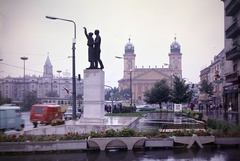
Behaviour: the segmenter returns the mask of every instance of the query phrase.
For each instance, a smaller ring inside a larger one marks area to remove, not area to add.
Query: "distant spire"
[[[130,39],[131,35],[129,35],[129,43],[131,39],[131,37]]]

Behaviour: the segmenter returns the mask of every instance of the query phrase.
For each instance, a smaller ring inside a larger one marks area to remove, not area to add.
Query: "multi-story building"
[[[210,101],[214,103],[216,105],[220,105],[218,104],[222,103],[223,97],[222,99],[223,92],[224,74],[223,75],[224,70],[225,60],[225,53],[223,49],[219,54],[214,56],[214,59],[209,66],[200,71],[200,81],[206,80],[209,83],[213,83],[214,87],[213,94],[212,96],[208,96],[207,94],[203,93],[199,94],[199,100],[202,101]]]
[[[209,81],[208,78],[209,80],[208,76],[209,78],[210,68],[208,67],[205,68],[200,71],[200,81],[207,80],[205,81]]]
[[[132,93],[132,95],[133,103],[137,104],[141,104],[144,103],[144,92],[148,90],[153,87],[154,83],[159,80],[164,79],[168,80],[169,86],[171,86],[173,82],[173,75],[175,75],[181,78],[182,78],[182,57],[181,48],[180,44],[176,41],[176,36],[174,42],[170,45],[169,62],[166,67],[165,69],[163,65],[161,69],[156,66],[155,68],[147,68],[141,67],[143,68],[137,68],[137,66],[135,66],[135,61],[136,55],[134,52],[134,45],[129,41],[125,46],[125,53],[123,54],[124,64],[123,77],[122,79],[118,81],[119,85],[119,89],[120,91],[126,89],[131,89]]]
[[[218,104],[222,103],[223,87],[224,77],[223,73],[225,62],[225,53],[223,49],[218,55],[214,56],[214,60],[211,63],[208,68],[209,68],[208,78],[208,82],[212,82],[214,86],[213,93],[213,95],[211,97],[215,105],[220,105]]]
[[[239,111],[240,111],[240,87],[239,89],[240,83],[240,0],[221,0],[224,2],[225,12],[225,51],[226,61],[225,74],[225,78],[226,84],[224,84],[223,95],[225,105],[228,105],[231,101],[234,110]]]
[[[33,76],[25,75],[25,82],[24,80],[24,76],[22,77],[11,77],[9,76],[5,78],[0,79],[0,90],[2,95],[7,98],[10,98],[15,101],[18,100],[22,100],[24,91],[35,91],[37,95],[38,98],[44,98],[46,97],[46,93],[51,92],[56,92],[60,99],[61,98],[70,98],[72,97],[71,93],[72,89],[72,78],[67,76],[63,77],[60,77],[60,72],[57,77],[53,75],[53,67],[50,60],[49,56],[48,56],[44,65],[44,71],[42,76]],[[77,81],[76,84],[76,95],[82,95],[83,93],[83,85],[82,81]]]

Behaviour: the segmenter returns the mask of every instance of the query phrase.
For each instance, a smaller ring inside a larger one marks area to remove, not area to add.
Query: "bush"
[[[132,108],[130,108],[132,107],[122,106],[121,111],[120,108],[115,108],[113,109],[113,113],[131,113],[132,112]]]
[[[135,130],[128,128],[124,128],[122,129],[118,132],[118,136],[121,137],[136,137],[141,135],[141,133],[135,131]]]
[[[225,135],[230,134],[236,133],[240,133],[240,127],[234,124],[226,122],[227,121],[222,121],[214,119],[208,119],[207,123],[208,127],[213,129],[217,132],[215,134],[220,135],[220,133]]]
[[[155,129],[153,129],[142,133],[142,137],[143,136],[147,138],[165,138],[169,137],[168,133],[164,132],[159,132],[158,129],[153,130]]]

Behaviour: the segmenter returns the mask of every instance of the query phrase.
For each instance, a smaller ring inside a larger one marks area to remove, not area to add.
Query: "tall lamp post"
[[[20,57],[21,61],[22,59],[24,63],[24,86],[23,99],[24,99],[26,89],[25,86],[25,61],[29,58],[27,57]]]
[[[57,71],[59,74],[59,98],[60,96],[60,74],[62,71],[61,70],[57,70]]]
[[[77,119],[76,118],[76,84],[75,69],[75,51],[76,47],[75,49],[76,39],[76,23],[72,20],[60,18],[50,16],[46,16],[46,18],[53,20],[60,20],[70,22],[74,24],[74,37],[72,43],[72,98],[73,102],[72,106],[73,110],[73,120]]]
[[[120,59],[122,59],[130,61],[131,65],[130,74],[130,106],[132,109],[132,60],[127,58],[116,56],[115,57],[115,58]]]

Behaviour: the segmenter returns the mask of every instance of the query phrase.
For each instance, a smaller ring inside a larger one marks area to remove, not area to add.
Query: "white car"
[[[72,107],[69,107],[64,114],[64,119],[67,120],[74,118],[73,117],[73,113],[72,109],[73,111]],[[80,120],[81,116],[81,109],[76,109],[76,118],[79,118]]]
[[[140,106],[136,106],[136,110],[137,112],[140,111],[155,111],[156,109],[157,108],[150,105],[138,105]]]

